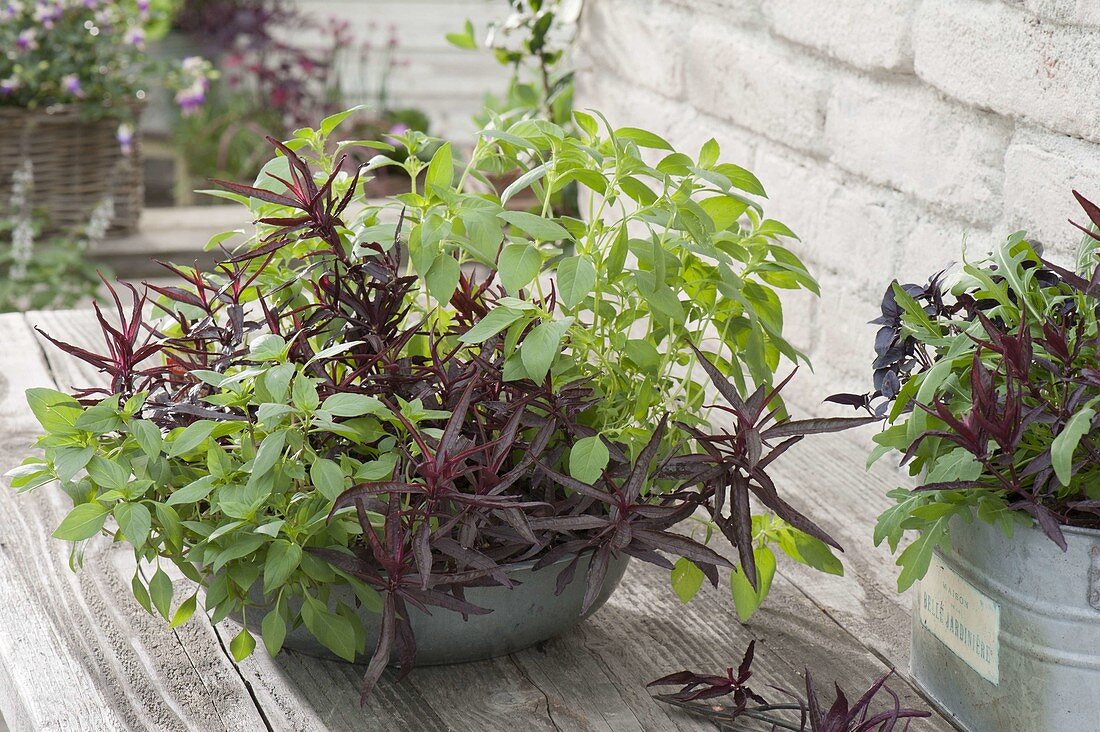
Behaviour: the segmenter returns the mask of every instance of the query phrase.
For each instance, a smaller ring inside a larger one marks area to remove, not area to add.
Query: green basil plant
[[[31,389],[29,403],[47,433],[37,442],[45,456],[29,458],[9,476],[21,491],[58,481],[75,504],[54,535],[80,544],[100,534],[131,544],[140,562],[132,587],[139,602],[178,624],[199,608],[198,590],[176,599],[165,568],[172,564],[205,591],[201,605],[214,622],[238,613],[246,622],[231,646],[238,659],[252,652],[257,617],[267,651],[277,654],[289,628],[303,625],[334,652],[350,660],[374,644],[364,690],[371,688],[393,653],[407,668],[415,658],[410,611],[489,613],[464,599],[464,586],[509,585],[508,566],[533,558],[542,566],[573,557],[558,579],[567,585],[581,554],[591,554],[584,607],[595,602],[610,560],[623,554],[669,569],[673,588],[683,601],[727,571],[737,612],[746,620],[768,593],[779,552],[827,572],[841,573],[833,538],[781,497],[766,468],[803,436],[865,423],[871,418],[790,419],[772,379],[780,365],[805,359],[784,337],[780,290],[818,288],[787,242],[794,234],[761,212],[762,186],[749,171],[723,160],[713,139],[692,158],[650,131],[611,127],[596,114],[573,113],[577,133],[539,119],[490,123],[467,152],[413,130],[388,141],[327,142],[347,112],[273,145],[278,152],[251,186],[224,182],[217,194],[250,208],[256,229],[214,237],[225,259],[209,272],[171,265],[181,283],[133,289],[130,308],[115,293],[116,319],[100,315],[109,353],[54,341],[104,373],[106,383],[70,393]],[[408,174],[408,191],[385,201],[361,200],[363,176],[386,165]],[[556,191],[578,185],[586,216],[561,215],[552,207]],[[377,155],[362,170],[348,169],[344,153],[351,146],[375,148]],[[519,193],[530,190],[539,203],[531,211],[509,207]],[[735,547],[736,564],[708,545],[718,535]],[[377,638],[361,622],[364,608],[381,616]],[[350,588],[357,600],[339,599],[336,587]]]

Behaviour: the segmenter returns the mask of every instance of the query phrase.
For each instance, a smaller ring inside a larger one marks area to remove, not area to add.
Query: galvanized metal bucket
[[[480,660],[510,654],[560,635],[600,608],[617,588],[630,558],[624,554],[612,559],[605,576],[601,593],[586,614],[581,613],[588,566],[593,555],[589,551],[580,557],[573,580],[559,594],[555,594],[557,575],[573,558],[568,556],[540,570],[534,570],[535,561],[516,563],[509,571],[509,577],[521,584],[512,589],[501,586],[473,587],[465,590],[465,598],[474,604],[494,611],[485,615],[471,615],[466,621],[457,612],[433,608],[430,615],[409,606],[408,610],[417,645],[416,664],[421,666],[449,664]],[[342,660],[317,641],[304,625],[288,630],[283,647],[312,656],[336,660]],[[368,638],[367,653],[371,652],[379,631],[380,616],[361,609],[360,614]],[[354,596],[347,586],[334,588],[333,596],[354,607]],[[251,613],[248,618],[250,630],[259,634],[258,621],[262,613]],[[253,601],[261,605],[264,601],[259,582],[253,586]],[[359,657],[356,661],[365,662],[369,658]]]
[[[952,522],[952,552],[936,552],[929,572],[918,588],[913,618],[911,672],[918,685],[968,732],[1092,732],[1100,729],[1100,531],[1064,528],[1069,550],[1064,553],[1037,528],[1017,529],[1011,541],[998,529],[978,520],[968,523],[958,518]]]

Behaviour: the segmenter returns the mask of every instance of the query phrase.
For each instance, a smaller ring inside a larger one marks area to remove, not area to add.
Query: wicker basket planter
[[[111,233],[121,234],[136,231],[143,203],[143,187],[140,136],[135,133],[129,156],[124,154],[117,139],[119,121],[111,118],[88,120],[83,118],[79,109],[71,107],[43,109],[0,108],[0,202],[6,203],[10,194],[13,173],[29,159],[33,165],[34,181],[34,207],[48,213],[47,230],[54,231],[86,225],[93,209],[108,196],[112,196],[115,214],[110,227]]]

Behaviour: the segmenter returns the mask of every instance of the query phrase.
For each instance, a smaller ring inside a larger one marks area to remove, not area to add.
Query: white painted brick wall
[[[755,170],[768,191],[767,214],[790,225],[803,240],[795,245],[822,283],[821,299],[799,294],[785,297],[786,328],[793,342],[810,352],[815,371],[803,373],[795,396],[802,407],[818,412],[823,394],[866,387],[874,327],[867,326],[891,277],[919,282],[962,255],[978,256],[1015,229],[1026,229],[1056,259],[1068,263],[1080,237],[1065,219],[1082,220],[1070,189],[1100,201],[1100,0],[622,0],[588,0],[582,65],[578,75],[578,104],[603,109],[614,123],[652,127],[691,154],[711,135],[721,142],[726,158]]]
[[[1100,4],[1094,0],[1026,0],[1025,5],[1028,9],[1040,15],[1062,23],[1093,25],[1100,25]]]
[[[646,88],[660,91],[667,96],[682,97],[684,85],[683,69],[686,52],[682,30],[692,17],[688,10],[659,0],[602,0],[591,4],[581,31],[580,44],[591,61],[604,67],[621,69],[621,77]]]
[[[1072,189],[1078,189],[1087,197],[1100,203],[1100,145],[1035,127],[1020,125],[1009,146],[1005,162],[1004,231],[1023,229],[1045,244],[1051,254],[1062,261],[1071,261],[1081,238],[1077,230],[1067,224],[1067,218],[1085,224],[1086,218],[1075,200],[1067,193]]]
[[[962,101],[1009,116],[1026,118],[1049,128],[1100,142],[1100,33],[1097,29],[1055,23],[1020,8],[986,0],[922,0],[914,26],[915,67],[918,77]]]
[[[816,151],[821,149],[827,99],[832,78],[827,63],[805,56],[796,49],[761,32],[749,31],[716,18],[695,21],[687,38],[688,46],[686,84],[687,98],[696,108],[745,127],[765,137],[782,141],[805,150]]]
[[[1004,156],[1012,131],[1012,122],[944,98],[911,77],[873,79],[860,74],[836,82],[826,116],[826,140],[832,162],[882,185],[894,187],[912,196],[985,224],[999,218]]]
[[[763,4],[771,27],[777,35],[817,49],[830,56],[863,68],[904,69],[912,67],[912,53],[910,27],[916,0],[771,0]]]

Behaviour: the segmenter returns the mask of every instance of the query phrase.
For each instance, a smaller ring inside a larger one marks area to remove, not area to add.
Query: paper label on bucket
[[[999,638],[1000,606],[948,567],[938,555],[933,555],[928,572],[920,584],[918,592],[919,617],[923,626],[977,673],[995,685],[999,684]]]

